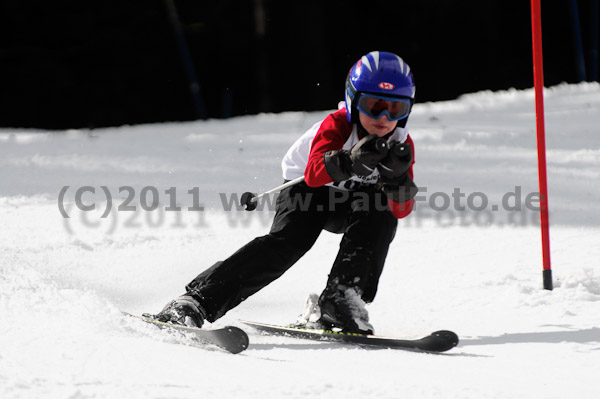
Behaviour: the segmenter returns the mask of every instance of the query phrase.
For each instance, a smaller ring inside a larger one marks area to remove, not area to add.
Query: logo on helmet
[[[386,82],[382,82],[377,85],[382,89],[387,90],[391,90],[395,88],[395,86],[391,83]]]

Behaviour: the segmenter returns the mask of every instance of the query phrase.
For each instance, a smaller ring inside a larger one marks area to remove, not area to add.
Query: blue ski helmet
[[[361,57],[353,66],[350,70],[347,77],[345,87],[345,104],[348,122],[352,122],[353,118],[352,111],[357,109],[356,106],[361,93],[368,93],[386,97],[399,98],[407,98],[414,102],[415,89],[415,85],[412,72],[409,66],[397,55],[389,52],[377,51],[373,51]]]

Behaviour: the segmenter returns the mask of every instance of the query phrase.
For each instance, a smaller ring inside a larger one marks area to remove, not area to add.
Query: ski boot
[[[189,295],[183,295],[171,301],[156,315],[144,314],[143,316],[162,322],[172,324],[201,328],[206,317],[206,312],[195,298]]]
[[[369,322],[368,312],[365,307],[366,303],[361,298],[359,294],[355,289],[343,286],[339,286],[333,293],[324,293],[319,299],[320,316],[319,323],[332,329],[338,329],[346,333],[355,333],[369,335],[374,334],[374,328]]]

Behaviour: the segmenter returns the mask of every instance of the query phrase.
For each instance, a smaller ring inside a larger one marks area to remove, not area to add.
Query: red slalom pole
[[[531,0],[533,58],[536,120],[538,163],[539,185],[540,193],[540,209],[543,263],[543,285],[545,290],[552,290],[553,286],[550,256],[549,219],[547,183],[544,112],[543,89],[544,82],[543,69],[542,43],[541,12],[540,0]]]

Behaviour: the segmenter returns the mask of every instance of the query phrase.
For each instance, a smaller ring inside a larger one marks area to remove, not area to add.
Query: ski
[[[433,333],[420,339],[404,339],[382,336],[340,332],[331,330],[302,328],[267,324],[248,321],[239,321],[242,323],[265,333],[273,335],[282,335],[291,337],[351,344],[363,346],[396,349],[410,350],[428,352],[445,352],[457,346],[459,341],[458,337],[454,332],[445,330],[433,332]]]
[[[249,342],[247,334],[240,328],[232,326],[228,326],[217,329],[203,329],[194,327],[184,326],[161,322],[144,315],[140,316],[123,312],[125,315],[136,318],[170,332],[181,333],[184,337],[188,338],[195,344],[202,346],[208,345],[218,347],[228,352],[235,354],[239,353],[248,348]]]

